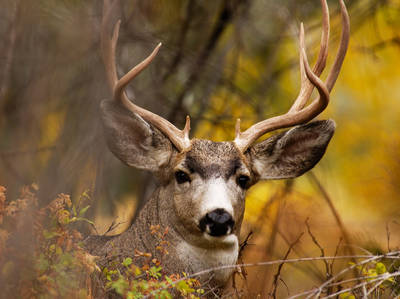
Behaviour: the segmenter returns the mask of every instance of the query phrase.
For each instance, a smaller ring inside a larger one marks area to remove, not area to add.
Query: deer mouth
[[[214,246],[222,248],[232,248],[230,247],[238,243],[238,239],[236,235],[232,233],[226,235],[215,237],[217,236],[212,236],[209,234],[205,232],[203,233],[203,237],[209,244],[213,244],[210,246]]]
[[[229,235],[232,233],[232,228],[231,226],[221,225],[206,225],[204,229],[202,228],[201,228],[203,232],[213,237],[221,237]]]

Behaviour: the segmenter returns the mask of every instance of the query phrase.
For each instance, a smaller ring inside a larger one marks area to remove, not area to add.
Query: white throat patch
[[[238,257],[239,249],[238,239],[236,235],[230,235],[222,238],[226,239],[224,243],[232,245],[230,246],[218,248],[218,247],[203,248],[192,245],[184,241],[178,244],[177,249],[177,253],[183,264],[188,264],[194,272],[198,272],[204,270],[227,265],[235,265]],[[234,267],[220,270],[214,272],[214,279],[215,279],[223,284],[226,283],[234,270]]]

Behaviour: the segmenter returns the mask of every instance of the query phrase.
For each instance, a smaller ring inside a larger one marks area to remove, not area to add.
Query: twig
[[[379,284],[376,284],[372,289],[372,291],[378,286],[382,283],[389,278],[393,277],[400,276],[400,271],[399,271],[392,273],[388,274],[384,274],[382,275],[378,278],[371,279],[366,281],[349,288],[343,289],[337,292],[321,298],[326,298],[326,299],[335,297],[343,293],[355,290],[364,286],[378,281]],[[368,295],[372,292],[368,292],[367,295]]]
[[[365,297],[367,299],[370,294],[383,283],[386,279],[383,279],[379,281],[371,288],[370,289],[366,294]]]
[[[247,279],[247,273],[246,269],[242,268],[238,266],[236,269],[237,269],[234,273],[232,277],[232,279],[233,287],[236,293],[237,297],[239,297],[238,294],[237,288],[236,287],[235,276],[236,274],[241,275],[246,283],[246,287],[247,286],[247,282],[246,277]],[[242,262],[243,260],[243,252],[246,246],[250,244],[248,242],[249,240],[253,234],[253,233],[251,230],[245,239],[240,245],[238,257],[238,261]]]
[[[242,276],[245,283],[247,289],[248,289],[247,278],[247,271],[243,268],[239,266],[238,265],[232,276],[232,286],[235,291],[236,296],[240,299],[238,291],[236,287],[236,281],[235,279],[236,275]],[[242,262],[243,255],[243,251],[247,245],[249,245],[248,240],[249,242],[249,240],[253,234],[253,232],[251,231],[240,245],[238,257],[238,261]]]
[[[125,223],[126,222],[120,222],[116,223],[116,219],[114,219],[108,228],[106,232],[103,233],[103,237],[104,236],[108,233],[114,230],[119,226]]]
[[[323,257],[325,256],[325,252],[323,248],[319,243],[316,238],[311,231],[311,229],[308,222],[309,221],[308,217],[305,222],[307,229],[308,233],[312,239],[313,243],[320,249],[321,253],[321,257]],[[326,269],[327,278],[330,278],[331,276],[331,274],[328,262],[325,260],[324,262]]]
[[[334,256],[337,256],[340,246],[341,243],[343,239],[342,238],[341,236],[335,250]],[[332,262],[330,264],[330,273],[333,273],[333,269],[334,261],[336,260],[332,260]]]
[[[249,242],[249,241],[253,234],[253,231],[250,231],[243,242],[240,244],[239,251],[239,257],[241,257],[243,253],[243,251],[246,247],[246,246],[250,245]]]
[[[271,296],[274,298],[276,298],[276,293],[278,285],[278,279],[280,279],[281,270],[282,270],[284,263],[285,262],[283,262],[279,264],[277,273],[274,275],[273,288]],[[289,255],[292,249],[300,240],[304,233],[302,232],[293,243],[291,243],[283,259],[283,260],[287,260],[287,258]]]
[[[255,227],[257,234],[261,232],[264,226],[265,221],[265,217],[268,213],[268,209],[270,209],[271,205],[277,202],[278,207],[275,213],[275,218],[273,222],[271,232],[263,254],[260,258],[260,260],[268,259],[266,258],[273,256],[274,249],[276,242],[277,237],[280,232],[280,224],[282,216],[283,211],[282,207],[287,196],[292,190],[293,184],[293,180],[286,180],[284,185],[275,192],[272,196],[264,205],[256,221]],[[266,268],[262,276],[263,281],[261,284],[262,286],[266,286],[270,284],[271,276],[269,268]],[[263,298],[270,294],[264,288],[261,290]],[[282,236],[290,248],[291,243],[286,237]]]
[[[271,204],[279,200],[282,200],[292,192],[295,181],[293,180],[286,180],[284,186],[274,193],[270,198],[264,205],[264,206],[259,214],[260,215],[256,221],[254,232],[256,235],[260,231],[262,226],[265,221],[265,217]],[[314,275],[317,279],[321,279],[321,277],[318,268],[311,266],[306,269],[302,267],[297,267],[302,271],[308,274],[310,273]],[[284,240],[287,245],[290,245],[290,241],[278,227],[278,233],[283,240]],[[299,256],[303,256],[306,254],[301,250],[296,248],[292,250]],[[298,265],[294,265],[295,268]]]
[[[386,225],[386,229],[387,243],[387,249],[389,253],[390,251],[390,231],[389,224],[387,221]]]
[[[367,296],[367,294],[366,285],[363,285],[362,288],[363,295],[363,299],[368,299]]]
[[[288,286],[282,278],[280,278],[280,280],[282,283],[286,288],[288,295],[290,295],[289,287]]]
[[[232,265],[225,265],[211,268],[200,271],[186,276],[173,282],[171,285],[174,285],[182,281],[221,270],[230,269],[238,267],[248,267],[265,266],[274,265],[282,263],[293,263],[314,261],[329,260],[336,259],[334,260],[347,259],[366,259],[359,263],[351,266],[349,268],[353,268],[360,264],[364,264],[370,262],[374,260],[378,260],[384,258],[400,259],[400,251],[395,251],[382,255],[353,255],[341,256],[313,257],[299,258],[295,259],[279,260],[270,261],[254,263],[247,263]],[[160,288],[153,291],[149,294],[142,299],[148,298],[161,291],[167,288]],[[305,294],[308,294],[316,290],[311,290],[290,298],[295,298]],[[348,268],[347,268],[340,272],[338,276],[348,271]],[[324,283],[325,288],[326,283]]]
[[[385,279],[387,278],[387,274],[385,273],[373,277],[373,279],[370,278],[372,277],[364,275],[363,276],[359,276],[352,278],[347,279],[336,282],[333,282],[329,285],[332,286],[339,286],[348,283],[354,282],[356,281],[367,280],[371,282],[373,282],[374,279],[385,278]]]
[[[291,297],[289,298],[297,298],[306,295],[310,295],[306,298],[311,298],[311,296],[313,296],[317,297],[322,293],[323,289],[327,287],[329,285],[339,277],[345,273],[356,268],[357,267],[371,262],[377,260],[384,258],[389,258],[400,254],[399,250],[394,252],[392,252],[385,255],[376,255],[378,256],[370,255],[367,259],[362,261],[358,263],[355,263],[349,267],[344,269],[334,276],[333,276],[325,282],[318,287],[317,289],[309,290]],[[349,256],[349,258],[353,259],[357,259],[357,257],[355,256]],[[396,258],[399,259],[398,255]]]

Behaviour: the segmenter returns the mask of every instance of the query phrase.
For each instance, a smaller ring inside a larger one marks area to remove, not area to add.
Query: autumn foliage
[[[17,200],[6,200],[5,187],[0,187],[0,263],[3,294],[24,298],[58,298],[63,297],[86,298],[90,294],[91,284],[88,276],[97,268],[93,258],[79,245],[83,238],[73,225],[81,218],[73,215],[75,209],[68,195],[61,194],[48,205],[42,208],[38,208],[38,200],[36,196],[37,186],[33,185],[23,188]],[[83,214],[81,209],[79,214]]]
[[[133,248],[131,257],[121,260],[117,259],[109,265],[100,269],[96,262],[96,257],[91,255],[85,250],[82,242],[84,238],[77,228],[83,223],[92,224],[92,222],[84,217],[90,205],[86,205],[89,198],[85,192],[74,205],[69,195],[63,194],[59,195],[45,207],[39,208],[36,193],[39,188],[35,184],[22,188],[19,198],[15,200],[7,200],[6,195],[6,188],[0,185],[0,278],[3,295],[7,298],[15,297],[24,298],[93,298],[93,294],[102,293],[116,293],[126,298],[142,298],[146,296],[165,298],[172,298],[172,294],[179,294],[185,298],[196,298],[204,292],[196,279],[187,277],[186,273],[167,275],[163,272],[162,261],[153,257],[151,253],[141,252]],[[163,230],[158,226],[151,226],[150,231],[159,241],[156,250],[163,256],[168,254],[169,243],[166,239],[168,228]],[[137,259],[141,259],[140,265]]]

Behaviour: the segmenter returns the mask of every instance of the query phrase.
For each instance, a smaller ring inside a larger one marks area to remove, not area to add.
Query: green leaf
[[[195,291],[194,289],[190,287],[186,281],[181,281],[176,284],[176,289],[180,291],[183,295],[187,294],[192,293]]]
[[[56,245],[55,244],[51,244],[49,247],[49,252],[51,252],[51,253],[55,251]]]
[[[127,294],[126,298],[129,299],[136,299],[144,297],[140,294],[130,291]]]
[[[355,299],[355,296],[348,292],[344,292],[346,293],[343,293],[339,295],[339,299]]]
[[[94,222],[89,220],[85,218],[79,217],[77,217],[77,220],[80,221],[84,221],[90,224],[94,225]]]
[[[376,265],[375,269],[377,274],[379,275],[383,274],[387,272],[386,267],[383,263],[379,262]]]
[[[61,247],[57,246],[56,247],[56,254],[59,255],[63,254],[63,251]]]
[[[58,233],[53,231],[43,230],[43,235],[45,238],[46,239],[51,239],[55,237],[61,235]]]
[[[121,275],[118,280],[113,283],[112,282],[112,287],[119,295],[123,295],[126,289],[127,289],[129,285],[127,281]]]
[[[132,264],[132,258],[128,257],[124,259],[122,263],[122,266],[123,264],[126,268],[127,267]]]
[[[199,294],[204,294],[205,293],[204,289],[198,289],[195,291]]]
[[[139,267],[135,267],[135,271],[134,272],[135,276],[138,276],[142,273]]]
[[[151,267],[148,271],[149,275],[157,279],[161,277],[163,275],[159,272],[162,270],[162,267],[154,267],[156,266]]]
[[[79,211],[79,215],[80,217],[84,215],[88,209],[89,209],[90,205],[87,205],[87,206],[83,208]]]

